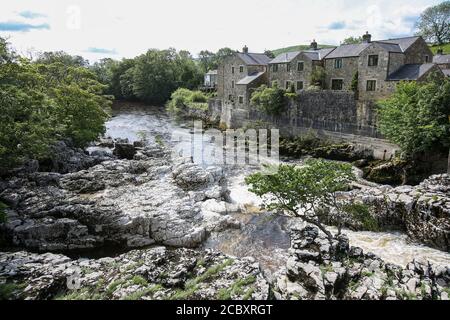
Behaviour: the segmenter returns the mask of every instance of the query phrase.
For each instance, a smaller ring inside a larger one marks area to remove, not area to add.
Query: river
[[[211,235],[203,247],[217,249],[227,254],[239,257],[250,256],[255,258],[267,271],[274,271],[285,263],[290,243],[288,231],[290,226],[294,221],[284,217],[274,216],[269,213],[258,211],[261,199],[247,190],[244,180],[247,175],[255,171],[253,167],[231,168],[225,168],[231,200],[243,209],[243,213],[233,215],[244,224],[240,230],[231,230]],[[106,125],[107,129],[106,135],[115,138],[127,138],[131,141],[140,140],[144,137],[151,141],[158,141],[173,148],[172,135],[190,135],[191,122],[175,120],[168,115],[163,108],[149,107],[132,103],[113,106],[113,116]],[[370,232],[353,232],[349,230],[344,230],[350,240],[351,245],[360,247],[367,252],[372,252],[388,262],[403,266],[415,259],[419,261],[428,261],[437,264],[450,266],[450,254],[415,243],[409,242],[406,235],[399,233],[382,232],[378,233]],[[210,147],[214,147],[210,141]]]

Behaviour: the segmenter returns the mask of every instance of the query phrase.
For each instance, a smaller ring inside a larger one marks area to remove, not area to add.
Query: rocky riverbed
[[[6,223],[0,225],[2,237],[8,246],[0,254],[0,299],[325,299],[448,299],[450,278],[450,255],[444,252],[424,250],[418,245],[414,246],[423,258],[429,258],[437,263],[418,262],[392,264],[351,244],[359,230],[365,229],[348,216],[346,221],[350,240],[343,236],[331,244],[314,228],[298,224],[295,219],[276,218],[258,208],[258,199],[248,204],[248,190],[240,184],[247,171],[232,170],[219,166],[199,166],[187,158],[173,156],[168,132],[174,128],[162,113],[133,115],[124,112],[107,124],[110,139],[104,139],[89,148],[89,153],[73,148],[62,142],[56,146],[57,157],[43,163],[32,162],[0,182],[0,200],[8,205]],[[377,220],[380,226],[406,232],[412,239],[448,252],[449,203],[449,176],[443,175],[430,178],[417,187],[408,187],[360,186],[346,195],[372,206],[372,218]],[[152,120],[152,127],[145,122],[146,116]],[[145,142],[139,141],[144,135]],[[433,254],[440,259],[432,259]]]

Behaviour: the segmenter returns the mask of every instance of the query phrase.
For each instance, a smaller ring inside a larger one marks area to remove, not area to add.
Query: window
[[[232,67],[231,72],[233,75],[235,72],[235,67]]]
[[[234,90],[235,86],[235,81],[233,80],[231,84],[231,86]]]
[[[243,96],[239,96],[239,104],[243,104],[244,102],[244,97]]]
[[[286,81],[285,88],[287,90],[289,90],[291,86],[291,81]]]
[[[297,81],[297,91],[303,90],[304,89],[304,85],[303,81]]]
[[[332,79],[332,83],[331,88],[333,90],[342,90],[343,88],[343,80],[341,79]]]
[[[343,65],[343,60],[341,59],[335,59],[334,62],[334,68],[337,69],[341,69]]]
[[[239,72],[242,73],[244,72],[244,66],[240,66],[239,68]]]
[[[278,72],[278,64],[274,64],[272,68],[273,72]]]
[[[429,56],[427,55],[425,55],[425,63],[429,63],[430,61],[429,60]]]
[[[304,69],[304,62],[298,62],[297,65],[297,71],[303,71]]]
[[[276,87],[274,86],[279,87],[279,81],[278,80],[274,80],[272,83],[272,87]]]
[[[378,62],[379,56],[377,55],[369,55],[368,60],[368,66],[378,66]]]
[[[287,67],[287,72],[290,72],[291,70],[291,65],[292,64],[288,63],[286,69]]]
[[[230,94],[228,97],[229,102],[230,101],[233,101],[233,96]]]
[[[375,91],[376,89],[376,80],[368,80],[367,82],[366,91]]]

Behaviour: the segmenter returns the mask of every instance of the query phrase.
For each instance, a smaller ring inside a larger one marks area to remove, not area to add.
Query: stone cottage
[[[262,85],[268,83],[268,75],[267,73],[268,65],[271,59],[266,55],[262,53],[250,53],[245,45],[242,52],[238,52],[224,59],[218,69],[218,76],[217,95],[224,105],[229,105],[241,108],[248,106],[253,90]]]
[[[325,67],[326,75],[325,88],[333,90],[351,90],[357,88],[360,100],[376,100],[389,96],[395,89],[396,84],[400,81],[424,81],[432,71],[440,72],[439,68],[433,63],[433,54],[422,37],[410,37],[377,41],[372,42],[370,34],[366,33],[363,37],[363,42],[359,44],[341,45],[325,57]],[[357,83],[357,87],[352,87],[352,83]]]
[[[336,48],[319,49],[317,42],[313,41],[309,50],[284,53],[279,55],[269,63],[269,84],[278,83],[279,88],[288,89],[293,85],[296,91],[300,91],[309,87],[312,83],[312,75],[315,69],[320,66],[323,67],[323,62],[325,57],[332,52]]]

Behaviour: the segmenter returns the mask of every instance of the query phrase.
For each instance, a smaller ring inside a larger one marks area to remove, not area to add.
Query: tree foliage
[[[325,84],[326,72],[323,66],[316,66],[313,70],[311,74],[311,84],[312,86],[316,86],[320,88],[323,88],[324,84]]]
[[[104,84],[109,84],[104,93],[114,96],[116,99],[135,100],[139,100],[154,104],[162,104],[168,100],[172,92],[181,87],[191,89],[195,89],[202,83],[203,75],[199,65],[187,51],[177,51],[173,49],[163,50],[150,49],[145,53],[133,59],[124,59],[121,61],[114,61],[109,59],[103,60],[95,64],[91,68]]]
[[[426,83],[408,82],[403,82],[398,85],[395,93],[388,99],[380,102],[378,111],[380,131],[390,140],[399,145],[406,156],[411,156],[417,153],[448,148],[450,144],[450,81],[443,79],[435,79]]]
[[[418,34],[424,37],[428,41],[440,45],[450,42],[450,1],[445,1],[433,7],[427,8],[421,15],[417,24]]]
[[[352,36],[350,37],[349,37],[343,40],[342,43],[343,45],[352,44],[357,44],[362,43],[363,39],[362,36],[356,37]]]
[[[76,145],[82,147],[99,136],[104,130],[104,123],[107,117],[106,110],[111,102],[102,95],[105,87],[97,81],[95,74],[85,67],[74,61],[81,61],[76,57],[72,59],[67,58],[65,53],[45,54],[46,59],[40,59],[34,63],[24,58],[4,59],[0,60],[0,171],[4,171],[18,166],[27,159],[38,159],[47,155],[50,145],[58,139],[71,139]],[[14,54],[7,46],[2,55],[10,57]]]
[[[246,178],[246,182],[250,187],[250,191],[263,198],[267,208],[289,216],[297,217],[320,228],[328,237],[331,242],[333,236],[322,223],[321,215],[323,207],[331,207],[338,210],[338,217],[342,207],[338,199],[338,193],[347,190],[350,182],[356,179],[354,175],[350,164],[311,159],[306,162],[304,166],[286,165],[283,164],[278,167],[274,174],[268,175],[261,173],[255,173]]]
[[[211,52],[207,50],[204,50],[199,53],[199,61],[201,69],[204,73],[205,73],[210,70],[214,70],[218,68],[218,67],[226,57],[232,56],[235,52],[235,51],[229,48],[225,47],[220,49],[215,53]]]
[[[271,88],[263,85],[256,89],[253,93],[251,97],[251,103],[259,109],[267,114],[276,116],[280,114],[284,109],[286,104],[286,100],[285,91],[279,88],[278,84],[275,81]]]

